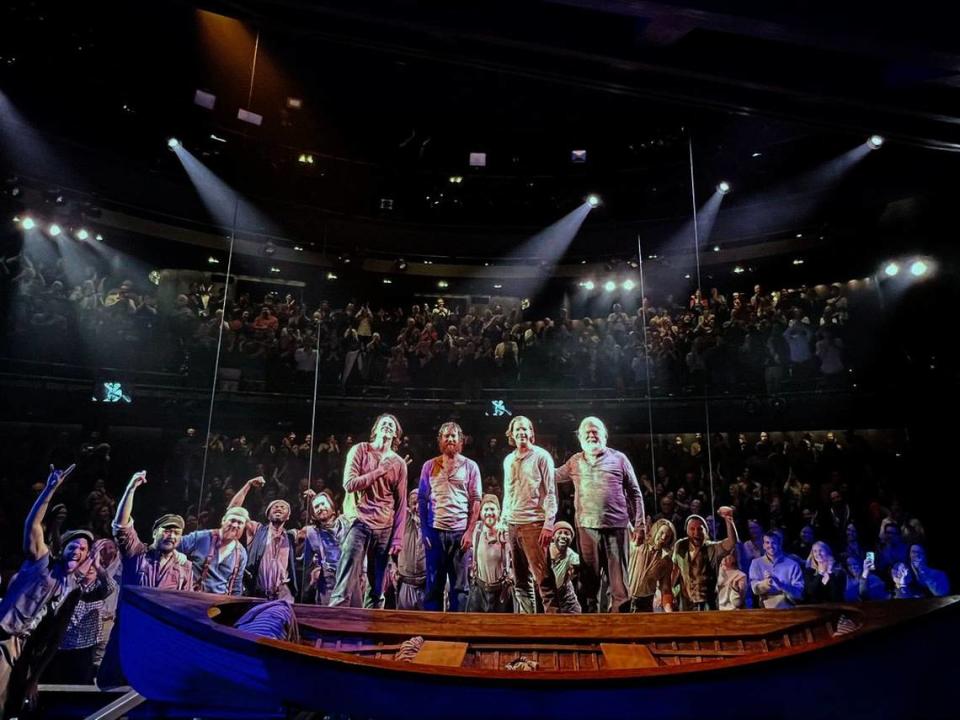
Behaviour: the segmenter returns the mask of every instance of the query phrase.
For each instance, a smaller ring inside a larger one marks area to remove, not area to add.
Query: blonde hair
[[[535,437],[534,424],[528,417],[520,415],[512,417],[505,434],[509,444],[511,447],[515,447],[515,443],[512,437],[515,425],[518,421],[524,421],[530,426],[530,442],[534,444],[536,443]]]

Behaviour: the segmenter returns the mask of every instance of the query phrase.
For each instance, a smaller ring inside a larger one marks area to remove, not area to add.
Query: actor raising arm
[[[92,585],[82,586],[81,580],[87,569],[87,562],[93,543],[93,535],[87,530],[68,531],[61,538],[62,553],[57,557],[52,557],[44,538],[42,523],[52,496],[76,466],[72,465],[65,470],[57,470],[52,466],[46,483],[26,519],[23,540],[24,561],[0,603],[0,717],[14,716],[19,712],[28,688],[35,687],[39,673],[49,661],[51,652],[57,648],[67,625],[59,620],[70,616],[81,597],[91,602],[105,598],[112,589],[100,576]],[[36,634],[42,638],[28,646],[27,639]],[[26,672],[13,672],[22,662]],[[25,647],[33,647],[33,653],[25,652]]]
[[[724,505],[716,511],[725,520],[727,536],[723,541],[713,541],[708,537],[706,521],[698,515],[688,517],[685,524],[686,537],[677,541],[674,548],[673,561],[678,570],[679,588],[675,588],[674,597],[675,602],[679,600],[679,610],[707,610],[716,609],[716,589],[720,560],[735,549],[738,536],[733,519],[733,508]]]
[[[291,515],[291,507],[285,499],[275,499],[267,507],[265,513],[267,525],[251,519],[246,522],[245,537],[249,557],[245,573],[244,582],[248,592],[255,596],[271,599],[283,599],[292,600],[298,596],[298,578],[295,565],[297,537],[295,531],[284,528]],[[231,499],[228,509],[241,508],[251,488],[262,488],[266,480],[259,476],[248,481]]]
[[[610,612],[628,611],[630,597],[627,589],[628,543],[632,532],[634,542],[639,542],[643,534],[645,511],[641,491],[632,465],[626,455],[607,446],[607,428],[598,417],[585,417],[579,426],[578,435],[582,449],[556,470],[556,483],[573,482],[575,491],[576,522],[579,527],[579,539],[583,565],[581,579],[586,612],[596,612],[602,605]],[[605,603],[599,596],[601,575],[607,576],[609,600]]]
[[[146,471],[139,471],[132,476],[120,500],[113,524],[113,533],[122,558],[122,584],[176,590],[192,590],[192,567],[185,555],[176,549],[180,543],[184,526],[183,517],[173,514],[164,514],[154,522],[152,532],[152,543],[149,547],[141,542],[135,530],[132,515],[135,492],[147,482]]]

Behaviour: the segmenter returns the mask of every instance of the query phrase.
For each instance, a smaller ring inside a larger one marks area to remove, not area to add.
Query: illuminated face
[[[179,545],[183,532],[179,527],[168,527],[166,528],[159,528],[155,530],[153,536],[156,547],[163,553],[168,553],[175,549]]]
[[[827,563],[832,558],[822,543],[818,543],[813,548],[812,552],[814,561],[821,566]]]
[[[696,517],[687,524],[687,535],[688,537],[694,545],[702,544],[706,536],[706,530],[703,521]]]
[[[606,434],[603,428],[597,424],[592,422],[587,422],[580,428],[579,437],[583,452],[589,455],[594,455],[598,454],[604,450],[606,446]]]
[[[781,552],[781,541],[778,535],[768,535],[763,537],[763,546],[765,555],[771,560],[778,558]]]
[[[493,528],[499,520],[499,511],[496,504],[488,502],[481,507],[480,516],[484,525],[489,528]]]
[[[90,551],[90,546],[86,538],[73,538],[63,549],[62,558],[68,571],[74,570],[87,559]]]
[[[462,449],[463,442],[461,434],[455,426],[447,426],[440,438],[441,451],[446,455],[453,456],[459,453]]]
[[[847,560],[847,567],[850,574],[855,577],[859,577],[861,575],[863,568],[861,561],[855,556],[850,556]]]
[[[522,418],[513,423],[512,437],[517,448],[527,448],[533,442],[533,430],[531,424],[526,419]]]
[[[673,543],[673,533],[667,525],[663,524],[657,529],[654,538],[654,548],[659,550],[664,548]]]
[[[223,519],[221,526],[221,535],[224,541],[230,541],[237,540],[240,536],[245,527],[246,522],[243,516],[238,514],[227,514]]]
[[[573,534],[565,528],[561,528],[554,533],[554,542],[559,550],[563,550],[569,547],[573,539]]]
[[[320,521],[327,521],[333,516],[334,510],[327,495],[322,493],[315,496],[312,502],[312,506],[314,514]]]
[[[284,523],[290,518],[290,508],[286,503],[278,502],[271,506],[268,519],[271,523]]]
[[[801,540],[805,543],[812,543],[814,539],[814,531],[812,527],[808,525],[802,528],[800,534]]]
[[[385,442],[389,443],[396,437],[398,429],[395,421],[392,417],[384,416],[378,421],[374,429],[374,444],[380,445]]]

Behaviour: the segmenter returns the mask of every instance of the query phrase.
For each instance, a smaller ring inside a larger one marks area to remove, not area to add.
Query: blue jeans
[[[379,608],[382,602],[382,591],[393,528],[371,529],[358,519],[353,521],[341,544],[341,556],[338,564],[334,588],[330,600],[330,607],[346,604],[349,598],[355,595],[357,589],[351,586],[356,583],[365,557],[367,562],[367,588],[363,604],[364,608]]]
[[[460,608],[461,597],[468,588],[460,586],[464,576],[462,569],[464,559],[461,544],[464,531],[449,531],[428,528],[423,531],[431,546],[425,549],[426,571],[426,589],[423,609],[433,611],[443,611],[444,590],[449,578],[449,610],[456,613]]]

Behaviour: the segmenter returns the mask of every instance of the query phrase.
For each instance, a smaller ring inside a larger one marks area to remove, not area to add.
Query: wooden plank
[[[657,659],[645,644],[601,643],[600,646],[608,668],[615,669],[630,669],[660,667]]]
[[[595,615],[545,615],[403,612],[349,608],[331,608],[299,605],[295,608],[301,627],[321,632],[359,633],[367,636],[390,635],[397,637],[423,636],[427,639],[454,639],[459,640],[488,639],[570,640],[593,639],[620,642],[680,639],[711,641],[717,638],[752,639],[774,635],[814,622],[823,622],[826,615],[835,611],[816,608],[804,608],[789,610],[758,610],[747,613],[650,613]]]
[[[438,665],[450,667],[461,667],[468,648],[468,643],[460,642],[432,641],[428,640],[424,642],[421,648],[412,661],[414,664],[431,665]]]
[[[691,650],[653,650],[652,654],[658,657],[716,657],[720,658],[725,657],[747,657],[755,653],[744,652],[733,650],[703,650],[699,651]]]

